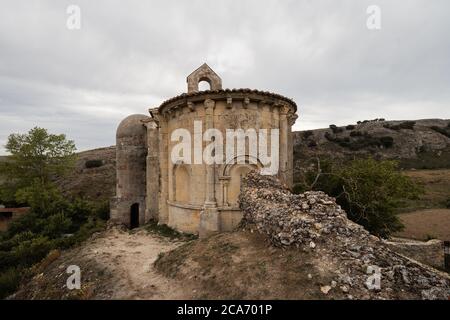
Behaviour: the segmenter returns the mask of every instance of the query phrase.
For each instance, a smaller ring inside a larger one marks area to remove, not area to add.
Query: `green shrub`
[[[311,136],[313,135],[313,131],[311,130],[306,130],[308,131],[304,131],[303,134],[302,133],[304,139],[306,139]]]
[[[433,127],[429,127],[433,130],[449,138],[450,138],[450,127],[445,127],[431,126]]]
[[[161,236],[170,238],[171,239],[185,239],[189,240],[197,238],[197,236],[193,234],[190,234],[179,232],[178,231],[173,229],[165,224],[158,224],[156,221],[152,220],[146,225],[145,229],[149,232],[154,233],[155,233]]]
[[[388,136],[382,136],[384,137],[380,137],[379,139],[381,143],[385,148],[389,148],[393,146],[394,142],[394,139],[392,137]]]
[[[381,237],[388,237],[392,233],[402,229],[402,225],[396,214],[405,199],[416,199],[423,190],[408,177],[397,170],[397,163],[393,161],[378,161],[370,159],[359,159],[343,163],[338,163],[327,160],[321,160],[321,173],[317,179],[317,169],[311,169],[304,173],[303,185],[297,185],[295,191],[314,190],[320,190],[336,198],[337,202],[347,213],[348,218],[362,225],[370,232]],[[311,185],[313,181],[317,182],[312,186]]]
[[[44,258],[47,254],[53,247],[53,243],[46,237],[40,236],[30,240],[24,241],[14,248],[11,252],[18,266],[24,267],[28,267]]]
[[[354,125],[347,125],[346,128],[346,130],[353,130],[357,127]]]
[[[389,136],[377,137],[372,136],[366,132],[362,133],[359,131],[352,131],[349,137],[342,138],[334,136],[327,132],[325,134],[326,139],[339,145],[342,147],[350,149],[355,151],[370,147],[382,147],[388,148],[392,147],[394,142],[393,138]],[[355,138],[350,140],[350,137]]]
[[[11,268],[1,273],[0,274],[0,299],[4,299],[5,298],[16,291],[20,283],[21,277],[21,273],[15,268]]]
[[[85,163],[85,168],[94,168],[101,167],[103,165],[103,161],[98,159],[94,159],[96,160],[87,160]]]
[[[85,240],[93,233],[104,229],[109,210],[108,203],[94,203],[79,199],[67,199],[52,182],[55,177],[59,177],[71,168],[75,159],[74,151],[75,147],[73,141],[67,141],[64,135],[50,135],[45,129],[35,128],[25,135],[17,134],[10,135],[6,148],[11,153],[10,160],[0,163],[0,173],[8,177],[7,182],[12,181],[16,183],[2,183],[0,187],[0,197],[2,202],[6,200],[29,206],[31,210],[26,214],[21,216],[10,223],[6,232],[0,232],[0,294],[4,296],[11,293],[16,289],[19,278],[15,275],[33,273],[30,267],[45,258],[51,250],[56,249],[67,248]],[[86,162],[87,168],[102,165],[101,159]]]

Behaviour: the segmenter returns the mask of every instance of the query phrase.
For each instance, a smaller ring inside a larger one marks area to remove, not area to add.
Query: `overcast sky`
[[[45,127],[54,133],[64,133],[76,142],[78,150],[114,145],[115,128],[123,117],[133,113],[147,113],[148,108],[157,106],[166,99],[186,91],[186,76],[206,61],[221,77],[225,88],[247,87],[280,93],[295,100],[299,107],[299,118],[294,126],[296,130],[326,127],[330,124],[345,125],[360,120],[378,118],[395,119],[450,118],[450,4],[449,0],[327,1],[251,1],[239,0],[177,1],[47,0],[0,0],[0,154],[4,154],[4,145],[10,132],[25,132],[35,126]],[[369,30],[365,24],[369,16],[366,12],[368,5],[378,5],[381,10],[381,30]],[[73,3],[81,8],[81,30],[69,30],[66,25],[69,14],[65,11]]]

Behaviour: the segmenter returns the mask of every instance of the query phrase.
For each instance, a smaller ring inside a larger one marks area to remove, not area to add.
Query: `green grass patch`
[[[187,241],[197,239],[198,237],[197,235],[185,233],[180,232],[170,227],[165,224],[158,224],[156,221],[152,220],[144,226],[144,229],[150,233],[157,234],[157,235],[171,239],[177,239]]]

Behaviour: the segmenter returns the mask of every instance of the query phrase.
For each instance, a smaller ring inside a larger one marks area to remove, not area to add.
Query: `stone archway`
[[[190,176],[186,165],[175,165],[173,169],[174,170],[173,183],[174,201],[182,203],[189,203],[190,197],[189,193],[190,191]]]
[[[257,170],[262,168],[263,166],[260,160],[254,157],[247,155],[244,156],[238,156],[228,160],[223,168],[222,175],[220,179],[222,182],[222,194],[223,206],[230,207],[238,207],[238,199],[240,191],[242,179],[246,174],[252,170]]]

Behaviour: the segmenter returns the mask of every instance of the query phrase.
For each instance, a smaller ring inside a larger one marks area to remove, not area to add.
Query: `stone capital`
[[[294,113],[295,114],[289,114],[288,117],[288,122],[290,126],[294,125],[296,120],[298,117],[298,115]]]
[[[214,109],[215,105],[215,101],[211,99],[207,99],[204,101],[204,105],[206,109]]]
[[[192,112],[194,111],[194,103],[190,101],[188,101],[187,104],[188,109]]]

